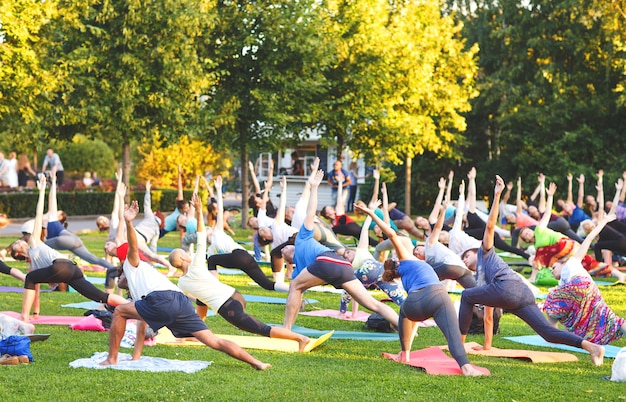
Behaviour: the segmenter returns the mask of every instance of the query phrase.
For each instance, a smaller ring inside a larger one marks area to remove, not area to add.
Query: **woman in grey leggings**
[[[356,205],[356,209],[371,216],[377,224],[394,244],[399,261],[395,260],[386,260],[384,266],[385,270],[382,279],[388,282],[400,277],[408,295],[400,310],[399,331],[401,346],[402,350],[398,359],[404,362],[409,362],[411,348],[415,333],[417,322],[433,317],[438,326],[446,338],[450,352],[461,368],[463,375],[472,376],[479,376],[484,374],[470,364],[463,343],[454,306],[447,292],[431,266],[415,257],[412,253],[403,246],[394,230],[377,216],[367,207]]]

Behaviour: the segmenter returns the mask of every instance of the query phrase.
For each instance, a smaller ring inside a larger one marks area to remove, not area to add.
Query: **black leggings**
[[[361,233],[362,228],[355,222],[351,222],[347,223],[341,223],[333,227],[332,229],[335,234],[339,234],[353,237],[358,241],[359,241]],[[370,247],[375,247],[378,243],[378,241],[369,236],[369,243]]]
[[[464,230],[467,234],[479,240],[483,240],[486,223],[474,213],[467,213],[468,228]],[[497,249],[513,253],[527,259],[531,256],[518,248],[512,246],[502,239],[498,233],[494,233],[494,247]]]
[[[79,293],[89,299],[95,301],[102,303],[106,303],[108,299],[109,295],[96,287],[85,279],[82,271],[73,262],[63,259],[56,259],[51,266],[32,271],[26,275],[24,288],[34,290],[37,283],[66,283],[71,286]]]
[[[295,236],[291,236],[290,239],[283,243],[272,249],[270,253],[272,270],[274,272],[281,272],[283,268],[284,262],[282,254],[282,250],[289,245],[295,245]]]
[[[609,226],[605,226],[599,234],[599,239],[595,245],[594,249],[595,259],[598,261],[603,261],[602,250],[609,250],[620,255],[626,255],[626,236]]]
[[[2,261],[0,261],[0,273],[8,275],[10,275],[10,272],[12,268],[7,265]]]
[[[240,301],[231,297],[222,305],[218,311],[218,314],[231,324],[242,330],[252,333],[268,337],[270,336],[271,327],[246,313],[243,306]]]
[[[269,280],[262,271],[252,255],[250,255],[245,249],[237,249],[228,254],[214,254],[207,259],[208,270],[212,271],[217,270],[217,265],[227,268],[240,269],[243,271],[258,284],[263,288],[267,290],[274,290],[275,282]]]

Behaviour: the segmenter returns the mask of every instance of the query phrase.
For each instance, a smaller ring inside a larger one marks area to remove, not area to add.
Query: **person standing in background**
[[[36,179],[37,174],[32,168],[27,155],[25,154],[20,154],[19,158],[17,162],[17,166],[18,186],[21,188],[27,187],[29,179]]]
[[[46,172],[46,168],[50,168],[48,169],[51,170],[56,166],[56,172],[57,184],[62,185],[64,181],[64,169],[60,158],[58,154],[54,152],[52,148],[48,148],[42,166],[42,171]]]
[[[348,199],[346,207],[346,212],[350,213],[354,212],[354,204],[357,200],[356,198],[358,187],[358,176],[357,165],[354,161],[350,163],[348,175],[351,181],[349,186]]]

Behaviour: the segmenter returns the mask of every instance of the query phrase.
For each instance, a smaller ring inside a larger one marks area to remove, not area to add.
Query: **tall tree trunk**
[[[122,155],[123,182],[124,182],[127,188],[130,188],[129,184],[130,172],[130,142],[127,134],[123,134]],[[127,191],[125,199],[125,203],[130,204],[130,191]]]
[[[412,158],[407,156],[405,159],[405,214],[411,216],[411,178],[412,162]]]
[[[249,182],[248,169],[249,157],[247,148],[243,143],[240,149],[241,177],[241,188],[242,194],[241,217],[242,219],[241,224],[241,228],[246,228],[249,214],[249,209],[247,203],[249,196]]]

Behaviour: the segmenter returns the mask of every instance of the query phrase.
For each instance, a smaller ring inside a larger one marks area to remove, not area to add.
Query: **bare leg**
[[[216,350],[226,353],[232,357],[247,363],[258,370],[265,370],[271,367],[271,365],[260,361],[252,356],[250,354],[233,342],[216,337],[210,330],[206,329],[206,330],[199,331],[192,333],[194,337],[206,345]]]
[[[107,359],[99,364],[103,366],[112,365],[117,365],[120,345],[122,339],[125,331],[127,319],[135,318],[134,319],[142,320],[135,308],[134,302],[131,302],[118,306],[113,313],[112,322],[110,330],[109,343],[109,350]]]
[[[28,323],[30,320],[30,311],[36,296],[36,290],[32,289],[24,289],[23,298],[23,302],[21,316],[21,321]]]
[[[302,352],[307,344],[308,344],[310,340],[308,337],[295,333],[292,331],[282,327],[273,326],[270,331],[270,338],[277,338],[284,339],[293,340],[299,343],[299,352]]]
[[[208,310],[208,306],[207,305],[199,306],[201,305],[196,305],[196,311],[199,317],[203,320],[206,318]]]
[[[302,300],[302,293],[306,290],[314,286],[326,284],[323,280],[309,273],[306,268],[290,283],[286,306],[283,327],[290,330],[296,319]],[[362,288],[364,287],[357,281]]]
[[[400,361],[408,363],[410,362],[410,354],[414,338],[415,330],[417,327],[417,322],[412,321],[405,317],[403,317],[399,322],[400,339],[402,351],[399,357]]]
[[[615,277],[621,282],[625,282],[626,280],[626,274],[625,274],[618,270],[614,268],[611,271],[611,275]]]
[[[397,328],[399,319],[398,314],[390,307],[373,298],[367,291],[359,280],[355,279],[343,284],[342,287],[361,305],[365,308],[371,311],[374,311],[380,314],[395,328]]]

